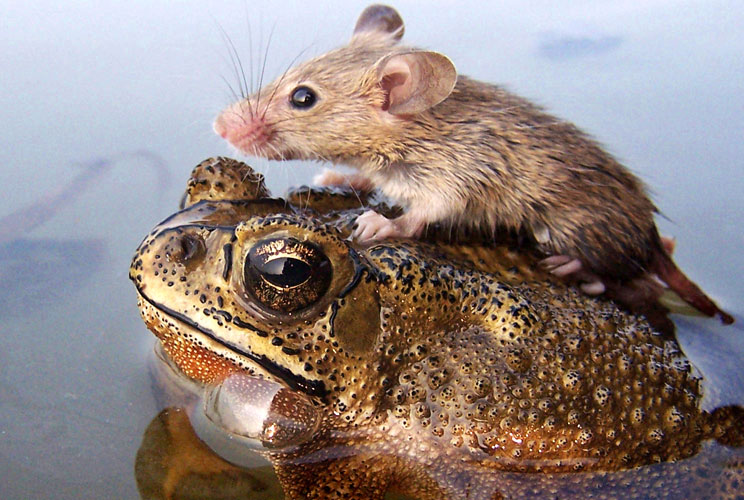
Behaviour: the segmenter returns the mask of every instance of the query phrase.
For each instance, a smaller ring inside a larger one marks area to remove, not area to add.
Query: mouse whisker
[[[241,102],[241,111],[240,113],[235,111],[229,111],[229,114],[238,118],[243,122],[243,125],[247,126],[248,124],[247,120],[242,112],[242,100]]]
[[[268,58],[268,54],[271,42],[276,25],[276,21],[272,26],[266,45],[263,56],[263,60],[261,63],[261,71],[259,76],[257,97],[256,100],[256,108],[259,109],[260,98],[266,66]]]
[[[280,151],[276,146],[270,143],[266,143],[266,147],[267,146],[279,157],[280,161],[285,161],[286,159],[284,152]]]
[[[227,79],[224,75],[220,75],[220,77],[227,86],[229,90],[232,97],[233,101],[238,101],[242,99],[243,92],[236,64],[232,54],[228,45],[228,54],[233,68],[234,75],[238,81],[238,85],[240,89],[240,94],[238,94],[233,86]],[[227,41],[223,32],[223,42],[227,45]],[[217,24],[220,29],[223,28]]]
[[[224,75],[220,75],[220,77],[227,86],[234,101],[238,101],[242,99],[232,86]]]
[[[230,59],[233,67],[233,71],[238,83],[238,85],[242,99],[247,99],[248,86],[243,65],[238,52],[231,38],[220,24],[215,21],[221,33],[224,42],[227,46]]]
[[[249,12],[247,2],[245,6],[246,11],[245,13],[248,35],[248,42],[249,64],[249,76],[248,95],[252,96],[254,92],[254,64],[253,64],[255,60],[253,50],[253,40],[252,31]]]
[[[280,87],[289,71],[295,64],[300,57],[312,47],[312,43],[303,49],[292,59],[279,79],[274,85],[268,101],[261,118],[265,118],[265,114],[274,98],[277,91]]]
[[[358,190],[350,183],[349,182],[349,187],[359,203],[360,208],[365,208],[365,204],[361,198],[361,197]],[[350,177],[347,175],[344,176],[348,179]]]
[[[288,123],[293,126],[295,120],[293,117],[289,117],[276,120],[266,121],[265,124],[268,127],[272,128],[278,125]],[[304,132],[303,128],[298,128],[290,126],[288,127],[283,127],[282,130],[283,133],[294,133],[299,134]],[[260,119],[264,119],[262,116]]]

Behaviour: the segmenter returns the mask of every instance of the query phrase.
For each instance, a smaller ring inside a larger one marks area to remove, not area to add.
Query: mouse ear
[[[386,93],[386,99],[382,109],[392,114],[418,114],[441,102],[451,94],[457,79],[457,74],[453,63],[449,58],[439,53],[427,51],[414,51],[389,55],[380,60],[377,65],[377,75],[379,84]]]
[[[382,5],[371,5],[364,10],[357,21],[354,31],[352,39],[361,33],[372,33],[389,34],[397,41],[401,39],[404,33],[404,25],[402,19],[396,10],[388,6]]]

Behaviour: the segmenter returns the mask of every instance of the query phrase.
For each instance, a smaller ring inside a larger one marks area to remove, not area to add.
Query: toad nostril
[[[166,256],[171,260],[182,264],[186,264],[194,260],[203,258],[206,250],[204,242],[201,237],[189,234],[183,234],[174,243],[172,250]]]

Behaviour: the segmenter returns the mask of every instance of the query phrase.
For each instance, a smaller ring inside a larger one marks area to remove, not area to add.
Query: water
[[[5,2],[0,3],[0,72],[0,122],[4,124],[0,150],[1,218],[66,185],[94,159],[119,159],[90,186],[35,229],[20,224],[0,254],[2,321],[0,340],[0,438],[0,498],[137,498],[132,466],[144,431],[159,409],[151,390],[146,364],[153,340],[139,318],[127,272],[132,251],[152,226],[174,210],[190,169],[205,157],[232,153],[211,131],[211,118],[232,99],[223,78],[235,82],[220,27],[235,41],[244,63],[249,63],[248,17],[256,54],[275,24],[266,72],[272,79],[304,48],[310,56],[345,42],[365,2],[284,3],[231,1],[207,2]],[[736,1],[561,2],[512,0],[491,4],[439,2],[397,2],[409,42],[448,54],[461,72],[483,80],[503,83],[590,132],[649,183],[664,217],[658,219],[662,232],[677,237],[676,262],[725,308],[741,316],[744,267],[742,222],[744,135],[744,8]],[[680,324],[680,343],[704,375],[709,404],[744,402],[740,371],[734,362],[744,356],[744,333],[739,324],[725,329],[712,322],[686,321]],[[294,163],[278,165],[256,160],[251,163],[268,175],[269,187],[278,195],[291,183],[309,182],[318,167]],[[167,183],[157,169],[123,154],[143,149],[165,160],[172,181]]]

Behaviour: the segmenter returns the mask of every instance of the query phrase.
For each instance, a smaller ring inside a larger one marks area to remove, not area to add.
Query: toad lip
[[[149,298],[135,280],[135,285],[138,293],[143,300],[175,321],[179,322],[209,338],[235,353],[253,362],[267,373],[286,383],[289,388],[302,392],[326,402],[328,392],[324,383],[319,380],[309,380],[272,361],[264,355],[259,355],[218,337],[210,330],[200,325],[184,315]]]

